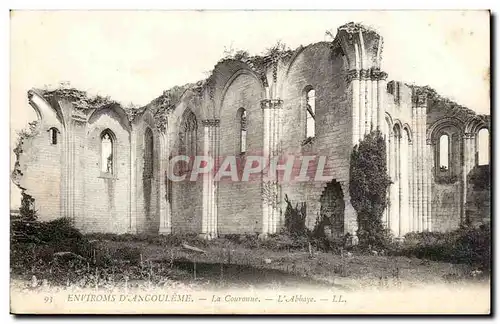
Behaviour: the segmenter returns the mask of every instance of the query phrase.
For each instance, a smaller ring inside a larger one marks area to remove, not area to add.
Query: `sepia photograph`
[[[366,11],[316,10],[79,10],[10,10],[10,313],[15,314],[347,314],[490,315],[492,310],[491,197],[491,135],[490,47],[491,13],[487,10]]]

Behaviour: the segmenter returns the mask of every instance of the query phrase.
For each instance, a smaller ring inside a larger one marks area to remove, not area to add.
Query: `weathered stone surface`
[[[13,174],[14,183],[36,199],[36,208],[43,221],[65,216],[73,218],[77,227],[86,232],[200,233],[208,239],[223,234],[268,234],[277,232],[284,225],[285,195],[295,204],[306,202],[306,225],[312,229],[322,211],[332,206],[325,199],[335,196],[335,204],[343,207],[343,225],[335,222],[333,232],[341,230],[356,235],[356,215],[349,198],[349,167],[352,148],[370,131],[380,129],[386,138],[388,151],[388,171],[393,181],[389,194],[389,203],[384,221],[397,237],[412,231],[454,229],[469,216],[475,224],[489,220],[489,187],[477,189],[469,183],[470,174],[477,164],[477,133],[484,128],[490,129],[490,116],[478,116],[472,111],[438,95],[434,90],[397,81],[386,82],[387,74],[380,70],[383,41],[376,31],[358,24],[350,23],[340,27],[333,42],[321,42],[291,50],[279,45],[263,56],[250,56],[242,52],[218,62],[207,80],[170,89],[144,107],[125,109],[111,99],[104,97],[88,97],[86,93],[75,89],[31,90],[28,97],[38,116],[35,132],[24,134],[16,150],[17,160]],[[253,155],[269,157],[282,155],[303,156],[326,156],[325,177],[322,181],[274,183],[269,181],[233,182],[228,179],[218,182],[211,177],[198,176],[197,181],[172,182],[166,178],[170,159],[180,154],[208,156],[219,162],[227,156],[243,157]],[[113,138],[112,173],[102,172],[101,135],[108,130]],[[307,101],[306,92],[315,90],[315,137],[306,138]],[[448,170],[440,171],[439,139],[444,133],[450,137]],[[237,117],[240,108],[246,111],[246,153],[240,154],[240,122]],[[336,196],[324,192],[333,183],[338,190]],[[51,128],[57,129],[57,143],[53,143],[49,133]]]

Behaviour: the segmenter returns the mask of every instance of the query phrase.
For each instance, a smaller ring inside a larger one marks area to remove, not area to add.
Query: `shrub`
[[[251,248],[259,246],[265,248],[276,251],[290,250],[305,250],[309,245],[310,241],[309,237],[310,233],[305,224],[306,218],[306,207],[305,203],[298,203],[294,206],[286,194],[285,197],[285,201],[287,205],[285,212],[285,225],[280,233],[269,235],[266,239],[259,243],[256,236],[249,236],[244,239],[245,244]],[[242,242],[241,238],[237,239],[233,238],[238,243]],[[231,240],[231,236],[227,237]]]
[[[258,235],[245,235],[241,241],[241,244],[245,247],[251,249],[257,248],[260,247],[260,243],[258,237]]]
[[[347,233],[343,235],[338,237],[328,237],[324,236],[314,237],[311,238],[311,244],[317,249],[326,252],[330,252],[339,253],[343,250],[350,249],[350,244],[351,239],[350,238],[351,234]]]
[[[34,207],[34,198],[27,194],[26,194],[23,189],[22,193],[21,205],[19,209],[19,216],[14,218],[11,214],[10,235],[11,243],[28,242],[39,242],[40,240],[36,236],[38,230],[39,224],[36,220],[37,220],[37,213]]]
[[[314,229],[310,232],[310,236],[311,244],[319,250],[326,252],[330,252],[339,253],[343,250],[350,249],[352,242],[352,235],[348,232],[343,235],[339,236],[332,236],[328,237],[325,233],[325,225],[331,225],[330,220],[325,216],[318,216]]]
[[[265,240],[260,243],[260,246],[274,251],[285,251],[304,250],[308,248],[309,242],[309,238],[304,235],[294,235],[284,231],[277,234],[272,234]]]
[[[72,220],[68,218],[60,218],[52,221],[40,223],[40,227],[37,236],[42,240],[46,242],[58,243],[73,239],[74,240],[83,240],[83,234],[73,226]]]
[[[477,228],[467,226],[463,226],[457,230],[443,233],[441,232],[433,232],[409,233],[405,235],[405,238],[399,251],[400,254],[412,257],[423,258],[436,261],[442,261],[456,263],[463,263],[478,267],[482,270],[490,270],[491,254],[491,229],[489,225],[482,225]]]
[[[139,248],[135,247],[124,247],[117,249],[113,254],[113,258],[119,260],[124,260],[136,265],[140,263],[142,261],[141,258],[141,251]]]
[[[226,234],[228,235],[224,235],[224,239],[235,244],[241,245],[247,248],[251,249],[256,248],[260,246],[260,241],[259,243],[258,235],[244,234],[245,235],[235,234]]]
[[[468,176],[468,181],[472,186],[474,191],[475,190],[490,190],[491,183],[490,185],[491,178],[490,167],[489,165],[484,165],[482,166],[477,166],[472,169]]]
[[[308,231],[305,224],[306,218],[306,203],[296,204],[294,207],[286,194],[285,196],[285,201],[287,205],[285,212],[285,228],[288,233],[294,236],[303,236],[308,235]]]
[[[30,222],[38,220],[37,219],[37,212],[34,208],[34,204],[35,200],[31,195],[26,194],[23,189],[21,196],[22,194],[21,205],[19,209],[21,220]]]
[[[41,222],[35,221],[31,222],[21,221],[13,221],[11,227],[11,231],[15,233],[22,231],[23,234],[20,240],[19,235],[13,235],[11,241],[11,260],[18,265],[25,264],[31,264],[38,260],[45,262],[51,262],[54,258],[54,253],[59,252],[70,252],[85,258],[90,261],[94,255],[96,250],[84,236],[81,232],[74,228],[71,220],[67,218],[61,218],[47,222]]]

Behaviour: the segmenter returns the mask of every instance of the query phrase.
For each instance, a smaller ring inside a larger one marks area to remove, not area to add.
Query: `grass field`
[[[263,247],[250,247],[224,239],[188,242],[190,246],[201,248],[205,252],[197,252],[185,247],[180,240],[112,240],[97,236],[89,236],[93,249],[91,257],[86,260],[73,258],[46,259],[42,256],[48,252],[38,245],[25,246],[27,253],[33,253],[33,260],[40,260],[28,267],[11,260],[11,277],[20,285],[32,289],[43,287],[91,288],[112,290],[129,287],[149,289],[154,286],[169,287],[185,287],[204,289],[263,287],[272,288],[292,288],[297,286],[334,288],[348,291],[360,289],[406,287],[417,287],[426,285],[468,282],[473,281],[487,283],[489,279],[488,275],[471,276],[474,267],[464,264],[457,264],[438,262],[400,256],[381,256],[353,253],[348,256],[318,251],[278,251]],[[105,262],[94,262],[105,257]]]

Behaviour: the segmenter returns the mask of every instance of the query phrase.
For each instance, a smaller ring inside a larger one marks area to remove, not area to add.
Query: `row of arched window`
[[[184,155],[192,156],[196,155],[197,131],[198,126],[195,114],[189,110],[184,115],[179,134],[179,154]],[[315,126],[315,112],[316,100],[315,91],[312,86],[308,86],[304,89],[303,96],[303,104],[305,116],[305,127],[304,131],[306,139],[309,138],[314,138],[316,133]],[[245,108],[242,107],[237,110],[236,116],[238,139],[238,150],[240,154],[245,154],[247,150],[247,143],[248,121],[247,112]]]
[[[179,134],[179,154],[182,155],[195,156],[197,151],[197,135],[198,125],[196,117],[192,111],[188,111],[185,115],[182,122]],[[237,117],[239,140],[238,150],[240,154],[246,153],[247,147],[247,111],[243,108],[239,108],[237,111]]]
[[[106,173],[113,174],[113,140],[114,136],[110,130],[107,129],[102,132],[100,137],[101,145],[101,172]],[[58,129],[52,126],[48,131],[49,135],[49,141],[51,145],[58,145],[58,137],[60,133]]]
[[[197,143],[197,131],[198,125],[195,114],[190,111],[184,119],[179,138],[180,142],[179,153],[192,156],[196,155]],[[114,136],[111,131],[108,129],[101,133],[101,172],[113,174],[113,140]],[[310,87],[305,90],[306,115],[305,132],[306,138],[315,137],[315,90]],[[489,133],[488,129],[484,128],[478,132],[476,146],[476,165],[486,165],[490,163],[489,159]],[[450,168],[450,155],[452,142],[448,134],[443,134],[439,137],[438,156],[438,164],[440,172],[447,172]],[[239,129],[239,150],[240,154],[244,154],[247,149],[247,112],[243,107],[237,110],[237,118]],[[48,130],[50,143],[53,145],[58,145],[58,138],[59,130],[53,127]],[[153,152],[152,134],[146,133],[146,145],[150,153]],[[145,162],[145,169],[152,169],[152,158],[150,162]],[[394,165],[398,170],[398,164]],[[152,132],[148,127],[147,131]]]

